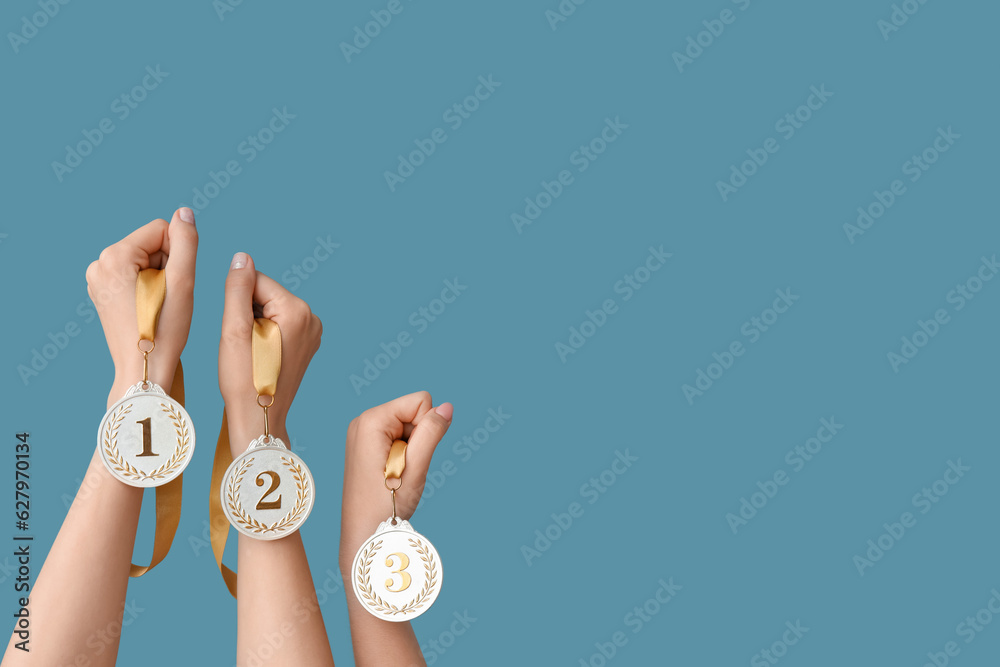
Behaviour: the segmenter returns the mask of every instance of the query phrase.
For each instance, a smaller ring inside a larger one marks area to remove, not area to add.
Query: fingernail
[[[244,268],[247,264],[248,258],[247,254],[243,252],[238,252],[234,254],[231,265],[231,269],[240,269]]]
[[[179,218],[183,221],[191,224],[195,223],[194,213],[190,208],[186,207],[181,207],[178,212]]]
[[[451,421],[453,414],[453,406],[451,403],[445,402],[435,408],[433,410],[445,419]]]

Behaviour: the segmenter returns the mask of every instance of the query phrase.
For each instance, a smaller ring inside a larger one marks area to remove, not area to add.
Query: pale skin
[[[116,663],[132,557],[144,490],[123,484],[107,471],[96,449],[82,484],[31,591],[31,653],[16,649],[17,633],[13,634],[3,661],[3,666],[75,664],[110,667]],[[152,267],[165,269],[167,290],[156,334],[156,347],[149,357],[149,379],[168,392],[188,336],[192,312],[198,235],[190,209],[181,208],[169,222],[156,219],[105,250],[87,269],[88,291],[97,308],[116,372],[106,407],[118,401],[129,387],[142,380],[142,355],[137,348],[135,284],[139,270]],[[262,415],[251,373],[251,334],[254,315],[278,322],[283,346],[281,372],[269,418],[271,431],[289,445],[286,416],[305,372],[321,341],[322,324],[305,303],[255,268],[251,257],[237,252],[227,277],[219,359],[219,385],[227,407],[231,453],[237,457],[262,430]],[[333,666],[332,655],[300,534],[268,542],[239,536],[237,664]],[[409,519],[419,502],[433,451],[450,426],[453,408],[449,402],[434,407],[428,392],[416,392],[369,410],[351,422],[347,435],[340,559],[342,572],[349,572],[356,550],[392,511],[382,474],[392,440],[409,440],[402,486],[397,493],[397,515]],[[373,618],[351,594],[347,596],[356,663],[360,666],[392,663],[404,666],[425,664],[410,623],[392,623]],[[280,650],[261,651],[264,637],[278,630],[284,635]],[[37,641],[38,637],[58,637],[60,641]]]
[[[263,433],[263,416],[252,379],[251,338],[255,313],[278,323],[282,342],[281,368],[273,405],[269,410],[270,431],[290,446],[286,425],[287,414],[309,362],[321,344],[322,326],[307,304],[267,276],[255,270],[253,260],[245,253],[236,253],[226,283],[225,305],[219,355],[219,381],[227,412],[231,450],[234,457],[243,453],[250,442]],[[301,536],[296,532],[289,536],[271,541],[256,540],[240,534],[238,545],[238,614],[237,665],[260,664],[276,667],[293,666],[326,667],[334,663]],[[279,649],[265,641],[277,631],[282,639]]]
[[[359,548],[392,513],[391,495],[384,485],[384,470],[392,442],[397,439],[407,440],[406,465],[396,497],[397,515],[410,520],[420,500],[433,452],[451,425],[453,413],[452,403],[443,403],[434,408],[429,392],[422,391],[404,396],[366,411],[352,421],[348,428],[345,452],[345,472],[339,562],[345,581],[349,579],[354,558]],[[426,665],[410,622],[395,623],[379,619],[367,612],[350,589],[347,600],[355,662],[360,667],[391,665],[406,667]]]
[[[31,633],[30,654],[15,648],[18,637],[13,635],[3,660],[3,666],[88,664],[97,667],[111,667],[116,661],[134,543],[140,512],[143,490],[126,485],[111,476],[95,449],[85,477],[30,594]],[[135,301],[135,284],[139,269],[162,268],[166,270],[167,292],[156,337],[156,349],[150,356],[150,380],[169,391],[180,355],[186,343],[191,320],[198,235],[190,209],[178,209],[170,223],[157,219],[105,250],[87,270],[88,291],[97,308],[115,368],[115,378],[108,397],[107,407],[120,400],[128,387],[142,380],[142,354],[137,350],[138,332]],[[59,637],[58,641],[45,641],[41,638]],[[81,433],[88,441],[94,435]]]

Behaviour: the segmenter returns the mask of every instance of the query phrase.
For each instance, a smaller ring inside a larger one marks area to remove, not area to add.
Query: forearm
[[[300,532],[271,542],[239,535],[238,578],[238,618],[237,665],[261,664],[270,667],[286,666],[307,667],[333,665],[332,654]],[[230,428],[230,438],[235,450],[241,451],[255,436],[244,430]],[[289,442],[287,434],[282,427],[274,433],[285,442]]]
[[[83,481],[41,570],[37,582],[30,592],[30,610],[35,637],[58,637],[59,641],[31,642],[32,664],[83,664],[82,657],[96,667],[114,665],[117,655],[122,618],[143,494],[143,489],[129,486],[114,478],[106,469],[96,448]],[[118,372],[105,404],[110,408],[141,375],[135,378],[135,369]],[[13,648],[17,638],[13,635],[3,665],[27,664],[27,653]],[[150,379],[169,389],[174,368],[151,375]]]
[[[107,471],[99,452],[93,454],[80,488],[28,597],[33,640],[28,653],[18,649],[12,636],[3,665],[72,665],[112,666],[116,660],[133,550],[144,490],[124,484]],[[95,304],[115,367],[115,381],[108,397],[107,407],[121,399],[128,388],[142,380],[143,356],[136,346],[144,322],[136,319],[140,310],[129,291],[143,267],[163,267],[171,251],[169,275],[163,276],[169,292],[162,304],[159,326],[152,324],[157,333],[157,350],[148,359],[149,380],[169,391],[190,324],[197,236],[190,208],[177,210],[172,223],[157,219],[104,250],[99,259],[88,266],[86,274],[88,292]],[[95,433],[85,425],[78,441],[94,443]]]
[[[96,667],[115,665],[130,567],[141,506],[143,490],[125,485],[112,477],[95,451],[79,491],[40,572],[37,582],[30,592],[30,609],[34,640],[30,643],[31,654],[13,648],[16,638],[12,638],[3,665],[82,664],[81,657]]]

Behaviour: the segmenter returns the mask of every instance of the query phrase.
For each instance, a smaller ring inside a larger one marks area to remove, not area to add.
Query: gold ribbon
[[[407,444],[404,440],[395,440],[392,444],[387,460],[384,473],[384,477],[387,482],[390,479],[401,479],[405,466],[405,452]]]
[[[405,452],[407,443],[401,439],[397,439],[392,443],[385,467],[384,474],[384,484],[386,489],[390,491],[392,503],[392,515],[391,520],[393,525],[396,525],[396,491],[402,486],[401,477],[405,468]],[[389,480],[395,480],[400,483],[395,486],[390,486]]]
[[[182,502],[182,486],[183,472],[174,479],[154,489],[156,511],[153,554],[149,566],[130,565],[130,577],[139,577],[150,571],[165,558],[170,549],[180,521]],[[155,341],[155,334],[166,291],[166,275],[161,269],[145,269],[139,272],[136,285],[136,300],[137,318],[140,340]],[[182,364],[178,363],[169,393],[182,407],[185,401]]]
[[[164,271],[156,269],[144,269],[139,272],[136,285],[136,305],[139,334],[140,340],[154,341],[160,313],[166,295],[166,276]]]
[[[262,396],[275,396],[281,361],[281,336],[278,324],[272,320],[264,318],[258,318],[254,321],[252,336],[252,357],[253,381],[258,394]]]
[[[233,461],[228,434],[228,418],[224,407],[222,422],[213,463],[209,503],[210,525],[210,540],[217,565],[231,595],[237,598],[237,573],[222,563],[229,532],[229,523],[222,506],[221,489],[222,481],[228,468]],[[253,326],[251,348],[253,382],[259,398],[268,395],[272,400],[276,392],[281,362],[281,340],[279,324],[267,318],[256,318]]]
[[[233,460],[229,444],[227,415],[224,408],[221,427],[212,468],[209,509],[210,523],[210,541],[217,565],[228,588],[233,597],[237,598],[237,573],[222,563],[229,530],[229,522],[225,515],[222,507],[221,484],[226,471]]]

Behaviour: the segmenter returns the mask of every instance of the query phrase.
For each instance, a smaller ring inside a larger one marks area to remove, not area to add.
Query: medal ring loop
[[[268,395],[258,394],[256,399],[258,406],[265,409],[271,407],[273,404],[275,399],[273,395]],[[261,399],[266,397],[271,400],[266,404],[261,402]]]
[[[401,478],[386,478],[384,481],[385,488],[391,492],[395,492],[397,490],[401,487]],[[390,479],[394,479],[398,484],[394,487],[390,486],[389,483]]]
[[[152,352],[155,347],[155,341],[147,339],[140,338],[137,343],[137,347],[139,351],[145,355],[147,355]],[[149,344],[148,349],[144,349],[143,344],[144,342]]]

